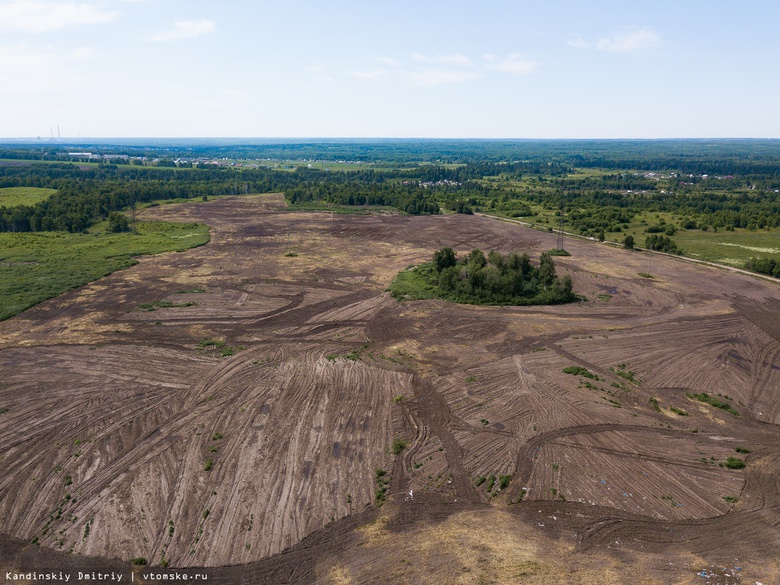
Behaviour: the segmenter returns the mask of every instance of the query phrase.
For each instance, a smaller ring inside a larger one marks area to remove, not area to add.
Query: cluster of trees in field
[[[505,256],[491,250],[487,256],[479,249],[472,250],[469,254],[458,257],[450,246],[434,252],[432,263],[417,268],[419,274],[423,276],[429,285],[435,288],[438,297],[459,302],[478,304],[504,304],[515,305],[564,303],[573,301],[577,298],[572,289],[572,281],[569,275],[558,277],[552,257],[548,252],[542,253],[538,267],[532,263],[528,254],[511,253]]]
[[[745,263],[745,269],[758,273],[773,276],[780,279],[780,260],[771,258],[751,258]]]
[[[645,238],[645,247],[650,250],[659,251],[674,254],[682,254],[683,252],[677,247],[676,243],[667,236],[656,234],[651,234]]]
[[[440,213],[440,207],[433,193],[428,192],[418,186],[390,182],[372,183],[364,183],[356,182],[304,182],[285,191],[285,196],[290,203],[295,204],[324,202],[349,206],[374,205],[394,207],[402,211],[413,215],[422,214],[436,214]]]

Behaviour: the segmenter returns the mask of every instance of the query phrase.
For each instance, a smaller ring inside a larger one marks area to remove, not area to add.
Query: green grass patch
[[[7,319],[38,303],[137,263],[136,256],[184,250],[205,244],[209,241],[208,225],[194,223],[142,222],[137,223],[138,233],[106,233],[107,222],[103,222],[90,229],[88,233],[74,234],[60,232],[0,233],[0,320]]]
[[[672,406],[670,406],[669,409],[672,412],[678,415],[679,416],[688,416],[688,412],[682,409]]]
[[[5,188],[0,188],[0,207],[13,207],[21,205],[32,206],[49,198],[58,191],[54,189],[29,187],[9,187]]]
[[[714,397],[706,393],[698,393],[694,394],[690,393],[686,393],[687,397],[710,405],[728,412],[734,416],[739,416],[739,413],[729,403]]]
[[[627,364],[622,363],[609,370],[636,385],[640,384],[638,380],[635,379],[635,372],[627,369]]]
[[[158,308],[175,308],[184,307],[195,306],[199,303],[194,302],[176,303],[166,300],[162,300],[151,303],[146,303],[139,305],[139,309],[146,311],[154,311]]]
[[[679,246],[685,250],[685,255],[699,259],[737,266],[741,266],[751,257],[771,257],[780,260],[780,229],[776,228],[767,230],[763,229],[750,230],[737,228],[733,232],[721,228],[716,232],[712,230],[704,231],[698,229],[692,230],[679,230],[675,238]]]
[[[402,453],[405,448],[406,450],[408,443],[405,439],[396,438],[393,442],[392,447],[392,451],[394,455],[398,455]]]
[[[728,457],[726,461],[719,463],[719,466],[728,468],[729,469],[742,469],[746,466],[742,459],[734,457]]]
[[[571,375],[580,375],[584,377],[596,380],[600,380],[600,378],[585,368],[581,366],[570,366],[562,369],[563,373]]]

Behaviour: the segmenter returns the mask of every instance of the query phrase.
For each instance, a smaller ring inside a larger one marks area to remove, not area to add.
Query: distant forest
[[[297,142],[284,140],[260,142],[215,141],[206,144],[181,139],[168,144],[152,141],[146,145],[96,143],[91,145],[0,145],[0,187],[42,187],[56,189],[56,194],[33,205],[0,206],[0,231],[81,231],[130,206],[154,201],[264,192],[283,192],[292,207],[341,206],[348,208],[382,206],[410,214],[464,213],[485,212],[509,217],[530,218],[540,209],[550,211],[566,208],[566,229],[594,239],[626,230],[639,214],[667,212],[681,218],[676,225],[648,226],[647,233],[664,232],[646,241],[649,248],[676,251],[675,230],[773,229],[780,227],[780,140],[574,141],[377,140]],[[124,156],[132,164],[113,164],[117,158],[93,165],[70,161],[69,149]],[[767,262],[753,261],[752,269],[765,272]],[[332,161],[332,169],[318,168],[317,161]]]

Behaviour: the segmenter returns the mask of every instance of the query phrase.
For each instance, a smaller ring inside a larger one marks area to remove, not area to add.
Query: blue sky
[[[46,136],[59,125],[64,137],[390,137],[561,138],[780,137],[780,34],[780,4],[775,1],[665,0],[641,2],[585,0],[446,2],[437,0],[256,2],[187,0],[0,0],[0,137]]]

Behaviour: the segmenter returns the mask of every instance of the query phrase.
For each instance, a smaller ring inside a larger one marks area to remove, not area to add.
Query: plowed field
[[[480,216],[358,216],[286,212],[281,195],[262,195],[148,209],[145,218],[204,222],[213,227],[211,243],[201,248],[140,259],[140,264],[53,299],[0,324],[0,569],[26,571],[48,568],[130,571],[132,557],[178,570],[207,570],[212,581],[226,583],[778,583],[780,567],[780,285],[738,274],[584,241],[566,241],[571,257],[555,258],[559,273],[569,273],[584,302],[552,307],[477,307],[434,301],[399,303],[384,292],[396,273],[448,245],[462,253],[471,250],[528,251],[533,258],[555,246],[557,236]]]

